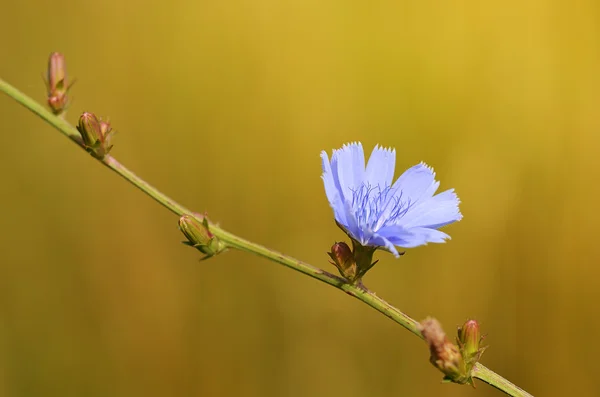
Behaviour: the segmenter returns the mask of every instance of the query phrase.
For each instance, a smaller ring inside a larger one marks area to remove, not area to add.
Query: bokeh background
[[[332,271],[325,251],[344,235],[336,228],[322,188],[319,153],[359,139],[368,151],[377,143],[397,148],[397,172],[423,160],[435,167],[443,189],[454,187],[462,200],[463,221],[444,229],[453,237],[449,243],[417,248],[397,260],[387,253],[365,279],[368,287],[418,320],[434,314],[450,333],[467,318],[479,319],[490,346],[482,362],[536,395],[599,395],[600,277],[597,236],[600,165],[600,4],[594,1],[517,1],[487,2],[291,0],[55,1],[2,1],[0,76],[43,103],[46,97],[42,77],[50,51],[65,53],[70,76],[77,78],[67,119],[74,123],[83,110],[109,117],[118,133],[113,154],[142,177],[192,209],[206,212],[228,230]],[[502,394],[481,382],[477,389],[439,383],[442,375],[430,365],[425,344],[385,317],[339,291],[280,266],[238,251],[199,263],[199,253],[182,245],[176,217],[96,162],[53,129],[7,97],[0,94],[0,132],[2,136],[0,216],[0,396],[498,396]]]

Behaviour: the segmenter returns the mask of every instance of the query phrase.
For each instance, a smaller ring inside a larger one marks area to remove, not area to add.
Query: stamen
[[[404,216],[409,210],[412,205],[410,198],[404,201],[402,191],[399,191],[397,196],[390,186],[382,188],[379,186],[372,186],[364,183],[359,189],[352,190],[352,206],[357,221],[360,227],[371,231],[375,231],[389,224],[393,224]]]

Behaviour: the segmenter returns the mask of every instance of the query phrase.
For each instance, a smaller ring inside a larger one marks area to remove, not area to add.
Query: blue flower
[[[373,151],[365,169],[365,161],[362,143],[351,143],[333,151],[331,163],[325,150],[321,153],[324,185],[328,201],[333,209],[336,222],[354,240],[364,246],[386,249],[395,255],[400,256],[395,246],[410,248],[430,243],[440,243],[451,237],[436,229],[460,220],[462,216],[458,208],[459,200],[453,189],[434,195],[439,186],[432,168],[423,163],[413,166],[406,171],[392,184],[395,166],[395,150],[376,146]]]

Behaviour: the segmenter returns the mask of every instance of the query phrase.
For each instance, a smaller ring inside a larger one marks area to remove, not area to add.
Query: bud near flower
[[[80,133],[86,150],[98,159],[102,159],[112,149],[111,140],[114,134],[109,122],[100,120],[92,113],[85,112],[80,117],[77,127],[77,129]]]
[[[64,55],[57,52],[55,52],[50,55],[48,63],[47,76],[48,104],[53,112],[53,113],[58,114],[62,113],[68,106],[68,91],[70,87],[67,83],[67,76]]]
[[[179,220],[179,228],[188,240],[188,242],[183,242],[186,244],[194,247],[206,255],[202,260],[207,259],[226,250],[226,244],[222,242],[210,232],[209,225],[207,217],[204,217],[202,223],[192,216],[185,214]]]
[[[423,336],[429,346],[430,352],[430,362],[438,369],[446,375],[443,380],[462,384],[471,383],[471,378],[470,373],[467,369],[459,348],[448,339],[439,322],[433,318],[426,318],[420,325],[420,329]]]
[[[361,279],[378,261],[373,262],[373,256],[377,248],[372,246],[363,246],[359,241],[355,240],[343,225],[336,221],[337,226],[341,228],[351,239],[352,243],[352,250],[345,242],[336,243],[332,246],[331,251],[328,255],[330,256],[334,264],[338,269],[341,275],[348,281],[353,284],[362,284]]]
[[[332,264],[337,267],[341,275],[345,278],[351,281],[354,280],[357,274],[357,266],[352,251],[348,245],[344,242],[339,242],[334,244],[331,248],[331,250],[328,254],[332,260]]]

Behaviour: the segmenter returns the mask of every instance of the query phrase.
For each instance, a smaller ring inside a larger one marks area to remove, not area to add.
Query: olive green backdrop
[[[40,101],[46,100],[42,75],[50,51],[65,53],[70,77],[77,77],[67,118],[73,123],[83,110],[109,117],[118,133],[113,154],[144,178],[194,210],[207,212],[226,229],[332,271],[325,251],[344,235],[336,228],[322,187],[319,153],[359,139],[369,152],[376,143],[396,147],[398,172],[423,160],[435,167],[443,189],[455,187],[462,201],[464,220],[445,229],[453,238],[446,244],[415,248],[398,260],[386,253],[364,281],[371,289],[418,320],[434,314],[450,333],[467,318],[477,318],[488,336],[484,363],[536,395],[599,395],[600,276],[598,247],[600,155],[600,5],[596,2],[507,1],[496,2],[264,0],[80,1],[4,0],[0,8],[0,76]],[[234,251],[200,263],[199,253],[180,244],[176,217],[102,166],[54,130],[8,98],[0,94],[0,178],[0,396],[347,396],[501,396],[499,392],[480,382],[477,389],[440,384],[441,375],[429,363],[425,344],[380,314],[339,291],[270,262]]]

